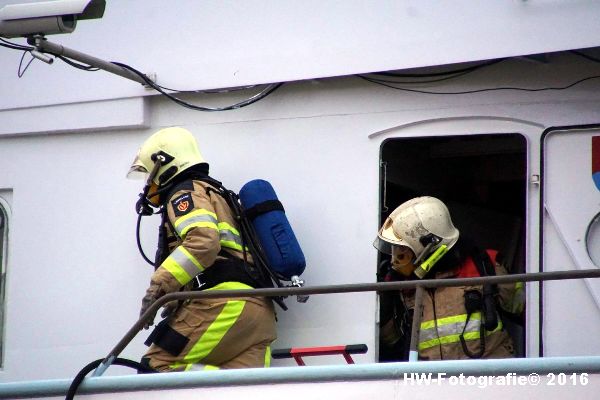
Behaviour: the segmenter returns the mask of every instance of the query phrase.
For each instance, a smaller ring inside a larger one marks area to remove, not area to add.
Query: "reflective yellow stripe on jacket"
[[[441,318],[437,320],[437,329],[435,320],[421,322],[419,340],[419,350],[424,350],[433,347],[451,343],[455,343],[460,341],[460,336],[467,320],[467,313],[459,315]],[[478,312],[472,314],[464,332],[464,339],[467,341],[481,338],[480,337],[481,314]],[[492,331],[486,331],[486,335],[502,330],[502,324],[499,320],[498,326]]]
[[[197,209],[179,218],[175,222],[174,227],[179,237],[183,240],[189,230],[195,227],[208,228],[219,230],[217,226],[217,217],[215,213],[204,209]]]
[[[242,240],[239,231],[235,228],[229,224],[225,222],[219,222],[218,227],[220,238],[220,243],[222,247],[230,248],[236,250],[243,251]]]
[[[519,314],[523,312],[525,300],[525,288],[523,282],[515,282],[515,290],[511,300],[508,305],[510,307],[506,310],[514,314]]]
[[[197,209],[179,218],[175,222],[174,227],[179,237],[183,240],[191,228],[206,228],[213,229],[219,232],[220,244],[223,247],[241,251],[243,250],[242,241],[239,231],[237,229],[226,222],[218,222],[217,215],[214,213],[205,209]]]
[[[163,267],[169,271],[181,285],[185,285],[193,279],[197,275],[205,269],[196,258],[191,255],[183,246],[178,246],[165,260],[161,265]]]

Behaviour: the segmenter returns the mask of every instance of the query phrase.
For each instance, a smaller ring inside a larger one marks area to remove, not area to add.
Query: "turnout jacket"
[[[514,356],[513,342],[498,316],[498,326],[490,332],[482,328],[482,312],[478,311],[468,314],[465,305],[465,293],[474,290],[482,292],[482,286],[461,286],[459,287],[443,287],[427,290],[423,296],[423,312],[420,327],[418,349],[420,359],[427,360],[456,359],[468,359],[469,357],[463,349],[460,336],[464,338],[467,349],[471,354],[476,354],[485,346],[481,358],[505,358]],[[521,313],[523,306],[523,287],[521,283],[498,285],[498,291],[495,296],[497,305],[508,312]],[[436,273],[434,278],[441,279],[476,277],[480,276],[472,258],[468,256],[463,264],[451,270]],[[382,324],[382,339],[385,344],[392,345],[401,340],[410,340],[410,329],[398,333],[398,324],[394,317]],[[404,290],[399,293],[402,305],[411,317],[414,310],[414,290]],[[506,269],[496,261],[497,251],[486,250],[495,268],[496,275],[506,275]]]
[[[151,286],[155,287],[160,295],[177,291],[183,286],[189,284],[198,274],[207,273],[213,268],[217,269],[225,261],[232,259],[242,261],[244,257],[241,236],[229,206],[215,188],[203,181],[190,179],[175,185],[165,204],[167,215],[166,225],[169,254],[155,271],[151,278]],[[247,275],[237,271],[237,276],[222,277],[221,281],[243,281],[249,283]],[[251,263],[251,257],[247,253],[246,261]]]
[[[255,288],[259,285],[256,279],[250,278],[253,268],[251,254],[245,253],[238,225],[227,202],[212,185],[199,178],[183,180],[172,187],[163,205],[167,214],[163,218],[164,228],[161,242],[168,241],[168,247],[168,257],[157,255],[157,259],[164,259],[153,274],[147,293],[157,298],[186,286],[184,290],[230,290]],[[270,345],[276,338],[275,316],[272,302],[269,298],[251,297],[236,298],[199,299],[180,302],[155,329],[146,342],[150,347],[142,360],[157,371],[178,371],[196,369],[267,367],[270,363]]]

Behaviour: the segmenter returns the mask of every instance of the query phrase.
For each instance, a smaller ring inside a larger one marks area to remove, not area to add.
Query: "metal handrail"
[[[94,372],[93,376],[100,376],[112,363],[143,327],[145,322],[156,315],[157,311],[165,304],[173,301],[190,299],[256,297],[269,297],[341,293],[376,291],[385,291],[407,289],[417,289],[415,309],[419,309],[423,289],[429,288],[463,286],[477,286],[485,283],[496,284],[523,282],[596,278],[600,278],[600,269],[587,269],[575,271],[558,271],[466,278],[442,279],[428,279],[409,281],[385,282],[334,285],[328,285],[308,287],[292,287],[276,288],[229,290],[201,291],[186,291],[166,294],[152,304],[110,352]],[[413,329],[411,333],[411,353],[416,350],[416,339],[420,322],[420,313],[414,312]]]

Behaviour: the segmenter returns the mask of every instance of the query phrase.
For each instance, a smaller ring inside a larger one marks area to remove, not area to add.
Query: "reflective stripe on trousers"
[[[463,314],[455,316],[446,317],[438,319],[436,328],[436,320],[425,321],[421,323],[418,350],[424,350],[433,347],[451,343],[460,342],[460,336],[464,330],[464,338],[466,341],[480,339],[481,312],[474,312],[471,316],[465,329],[465,323],[467,320],[467,314]],[[486,336],[494,332],[502,330],[502,324],[500,320],[498,326],[492,331],[486,331]]]
[[[220,368],[219,366],[204,364],[197,363],[195,364],[187,364],[184,371],[202,371],[215,370],[219,370]],[[271,362],[271,347],[267,346],[265,353],[264,362],[264,367],[269,369]]]
[[[199,370],[218,369],[217,366],[201,364],[201,361],[209,355],[236,322],[243,311],[246,301],[242,300],[228,300],[223,309],[217,317],[184,357],[182,362],[173,364],[171,368],[176,369],[185,366],[185,370]],[[238,282],[224,282],[205,290],[232,290],[251,289],[251,286]],[[265,367],[270,366],[270,347],[267,347],[265,354]]]

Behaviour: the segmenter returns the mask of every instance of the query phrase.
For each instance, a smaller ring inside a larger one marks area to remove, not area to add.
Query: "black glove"
[[[151,285],[147,290],[145,295],[142,300],[142,306],[140,310],[140,318],[144,314],[153,303],[163,295],[157,285]],[[150,326],[154,324],[155,312],[154,315],[148,317],[143,326],[144,329],[149,329]]]
[[[175,313],[179,306],[179,301],[175,300],[165,304],[161,313],[161,318],[166,318],[174,313]]]

